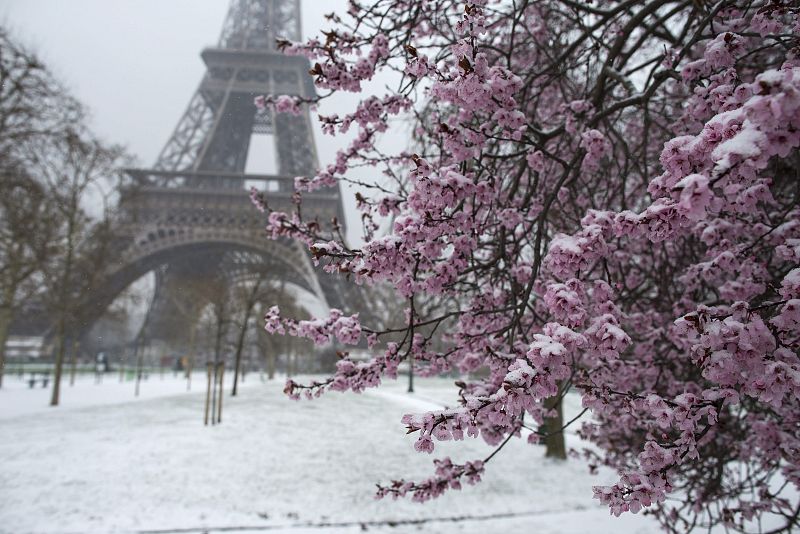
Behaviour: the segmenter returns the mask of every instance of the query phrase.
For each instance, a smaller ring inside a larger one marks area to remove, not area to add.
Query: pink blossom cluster
[[[298,115],[302,113],[303,109],[301,106],[303,99],[299,97],[295,97],[287,95],[282,95],[275,97],[259,95],[254,99],[254,104],[260,111],[269,107],[274,111],[278,113],[287,113],[293,115]]]
[[[620,473],[616,481],[605,476],[593,492],[615,515],[647,509],[669,528],[716,527],[745,532],[764,516],[780,521],[785,531],[799,527],[800,457],[800,204],[797,188],[800,133],[800,9],[786,1],[580,3],[557,0],[515,3],[498,0],[352,1],[347,15],[320,38],[286,48],[309,58],[318,89],[357,92],[380,71],[395,71],[403,80],[384,96],[366,96],[352,111],[319,118],[327,135],[353,134],[353,142],[313,176],[296,179],[296,212],[276,212],[256,193],[253,201],[268,214],[269,236],[300,239],[327,271],[368,287],[391,286],[406,309],[404,317],[387,320],[335,311],[326,319],[289,322],[272,309],[264,318],[267,329],[320,342],[358,343],[365,333],[375,357],[357,363],[344,354],[331,378],[305,386],[289,381],[286,392],[294,397],[377,386],[406,362],[423,375],[460,371],[455,408],[405,416],[401,422],[417,436],[415,450],[434,455],[437,442],[479,438],[498,448],[526,433],[530,443],[550,444],[561,432],[557,408],[565,395],[579,394],[587,414],[571,423],[591,446],[576,454]],[[350,169],[375,167],[375,184],[360,183],[356,201],[366,231],[363,246],[351,247],[335,227],[302,218],[302,193],[347,182]],[[485,461],[462,464],[436,459],[434,477],[417,483],[400,480],[379,488],[378,496],[409,496],[421,502],[481,477]],[[413,149],[382,150],[377,143],[398,115],[413,117]]]
[[[478,460],[461,464],[453,464],[449,457],[434,461],[436,469],[434,476],[424,481],[415,483],[402,480],[393,481],[389,486],[379,486],[376,497],[381,498],[389,496],[395,499],[411,494],[414,501],[419,502],[424,502],[439,496],[449,489],[460,490],[462,478],[469,484],[473,485],[481,481],[481,476],[484,471],[483,461]]]
[[[298,321],[280,317],[280,310],[277,306],[273,306],[266,313],[264,318],[265,324],[265,330],[269,333],[286,334],[298,337],[308,338],[318,345],[324,345],[331,342],[335,337],[341,344],[354,345],[358,344],[361,338],[362,331],[357,314],[350,316],[344,316],[340,310],[332,309],[327,318],[322,319],[302,320]]]

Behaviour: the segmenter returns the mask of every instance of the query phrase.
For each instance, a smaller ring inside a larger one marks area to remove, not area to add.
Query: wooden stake
[[[207,394],[205,404],[204,425],[208,426],[209,413],[209,409],[211,393],[212,381],[212,363],[208,362],[207,365]]]
[[[219,398],[217,418],[217,423],[220,424],[221,420],[222,409],[223,393],[224,385],[223,387],[224,367],[224,362],[219,362]]]

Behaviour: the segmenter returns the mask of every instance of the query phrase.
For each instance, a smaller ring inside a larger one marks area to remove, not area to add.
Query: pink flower
[[[692,174],[685,177],[674,186],[674,189],[680,191],[680,199],[678,203],[678,207],[683,215],[692,220],[698,220],[704,217],[712,198],[712,194],[708,186],[708,179],[704,176],[700,174]]]
[[[286,113],[294,115],[298,115],[302,113],[302,109],[298,103],[296,98],[286,95],[280,95],[274,102],[275,111],[279,113]]]
[[[417,452],[425,452],[432,455],[434,449],[434,445],[429,435],[423,435],[415,442],[414,447]]]

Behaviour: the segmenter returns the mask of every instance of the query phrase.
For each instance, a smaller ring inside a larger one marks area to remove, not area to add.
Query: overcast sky
[[[228,6],[228,0],[1,0],[0,17],[19,39],[31,46],[83,102],[91,108],[96,131],[108,140],[124,144],[146,165],[152,165],[206,71],[199,54],[204,47],[214,45],[217,41]],[[303,33],[317,33],[324,25],[323,13],[345,6],[345,0],[304,0],[303,5]]]
[[[141,166],[152,166],[206,71],[199,54],[202,49],[217,42],[228,7],[228,0],[0,0],[0,20],[9,27],[17,38],[35,50],[44,61],[91,110],[94,130],[108,141],[126,145]],[[323,15],[332,11],[344,13],[347,0],[302,0],[302,25],[305,36],[330,28]],[[321,163],[331,162],[336,151],[346,141],[323,138],[318,126],[315,133]],[[322,113],[341,112],[357,103],[356,96],[346,95],[322,105]],[[353,207],[352,193],[345,194],[346,209]],[[349,218],[351,239],[358,221]],[[379,87],[384,82],[371,85]]]

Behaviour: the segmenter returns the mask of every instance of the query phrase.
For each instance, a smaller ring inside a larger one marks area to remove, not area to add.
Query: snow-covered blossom
[[[397,91],[363,97],[355,108],[319,118],[326,135],[352,135],[353,142],[313,176],[296,178],[296,212],[277,212],[255,193],[254,202],[268,214],[268,236],[300,239],[323,269],[366,287],[389,285],[407,308],[403,318],[380,327],[378,318],[332,310],[330,317],[292,322],[270,309],[264,326],[324,343],[359,344],[364,336],[376,356],[358,363],[343,355],[330,379],[306,385],[287,383],[287,393],[360,390],[397,375],[399,364],[413,360],[416,371],[427,374],[457,371],[471,374],[457,385],[457,407],[403,417],[418,452],[436,455],[439,442],[476,438],[498,447],[527,430],[530,443],[547,442],[555,405],[567,390],[577,391],[589,413],[578,433],[593,444],[583,455],[618,472],[620,480],[593,490],[615,515],[647,509],[672,529],[700,523],[743,532],[763,514],[785,519],[785,530],[797,528],[800,451],[800,229],[796,173],[800,143],[800,12],[788,2],[691,2],[683,6],[545,1],[529,3],[400,0],[396,2],[351,2],[349,14],[359,21],[286,50],[307,57],[318,89],[358,92],[382,70],[401,72]],[[340,225],[314,219],[313,196],[348,181],[354,168],[369,168],[382,179],[360,187],[355,201],[368,234],[357,249],[342,239]],[[378,495],[426,500],[481,478],[484,461],[456,463],[437,458],[434,476],[420,482],[396,481],[378,489]],[[379,142],[400,118],[409,120],[415,153]],[[293,111],[292,101],[280,100],[281,110]]]

